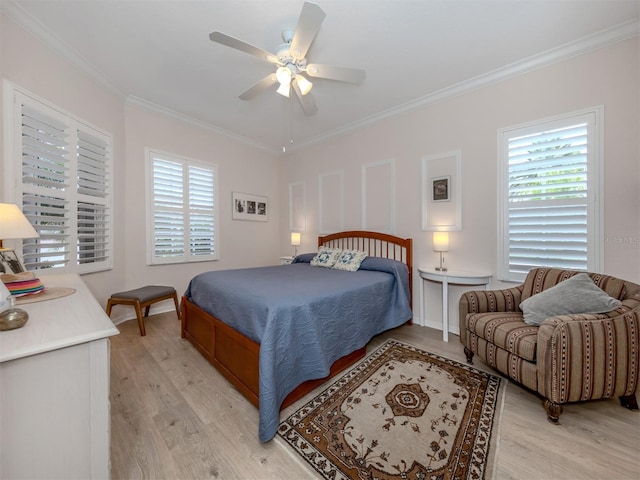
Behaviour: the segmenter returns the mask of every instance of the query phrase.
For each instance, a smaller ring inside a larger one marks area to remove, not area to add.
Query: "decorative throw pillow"
[[[573,276],[550,288],[528,298],[521,303],[520,307],[523,312],[525,323],[532,325],[539,325],[547,318],[559,315],[586,313],[606,313],[621,306],[621,302],[610,296],[597,286],[585,272]]]
[[[354,250],[343,250],[338,257],[335,263],[332,268],[340,270],[349,271],[357,271],[359,268],[362,262],[367,256],[366,252],[362,251]]]
[[[315,256],[310,262],[311,266],[319,266],[323,267],[330,268],[334,265],[339,256],[342,251],[341,249],[333,248],[329,248],[321,247],[318,252]]]

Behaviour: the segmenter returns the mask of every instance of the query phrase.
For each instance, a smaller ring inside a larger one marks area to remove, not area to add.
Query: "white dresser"
[[[45,287],[69,287],[77,290],[73,294],[60,298],[17,306],[29,312],[29,320],[23,328],[9,331],[0,331],[0,479],[66,479],[73,478],[109,479],[110,416],[109,409],[109,337],[119,333],[78,275],[41,275]]]

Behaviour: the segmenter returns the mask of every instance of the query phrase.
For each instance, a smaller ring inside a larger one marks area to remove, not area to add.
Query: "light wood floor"
[[[180,338],[180,326],[174,312],[149,317],[146,322],[147,337],[140,337],[136,321],[128,321],[119,326],[121,333],[111,339],[111,471],[113,479],[292,479],[317,478],[316,474],[305,465],[278,439],[262,444],[257,439],[258,412],[186,341]],[[566,405],[558,427],[548,423],[539,397],[513,383],[509,383],[503,408],[496,479],[640,479],[640,412],[623,409],[616,399]],[[374,349],[390,337],[461,362],[465,361],[457,336],[451,336],[449,344],[441,341],[441,332],[420,326],[403,326],[375,338],[369,346]],[[311,397],[313,393],[281,413],[283,419]],[[474,366],[487,369],[479,360]]]

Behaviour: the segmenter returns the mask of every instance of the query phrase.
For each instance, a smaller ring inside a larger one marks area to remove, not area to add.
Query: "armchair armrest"
[[[459,316],[460,338],[461,342],[466,345],[466,319],[468,314],[473,313],[504,312],[518,312],[522,294],[522,285],[508,289],[494,290],[480,290],[468,291],[462,294],[459,303]]]
[[[613,316],[609,314],[572,314],[548,318],[539,327],[537,347],[538,379],[538,390],[544,397],[557,404],[594,399],[633,395],[638,387],[640,367],[640,306],[632,310]]]

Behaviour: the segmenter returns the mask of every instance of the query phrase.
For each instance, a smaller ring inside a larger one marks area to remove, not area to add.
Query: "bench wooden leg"
[[[141,336],[146,336],[146,334],[143,316],[140,302],[139,301],[135,303],[135,305],[136,315],[138,320],[139,328]]]
[[[178,300],[177,294],[175,294],[173,298],[175,306],[178,319],[179,321],[181,318],[181,313]]]

